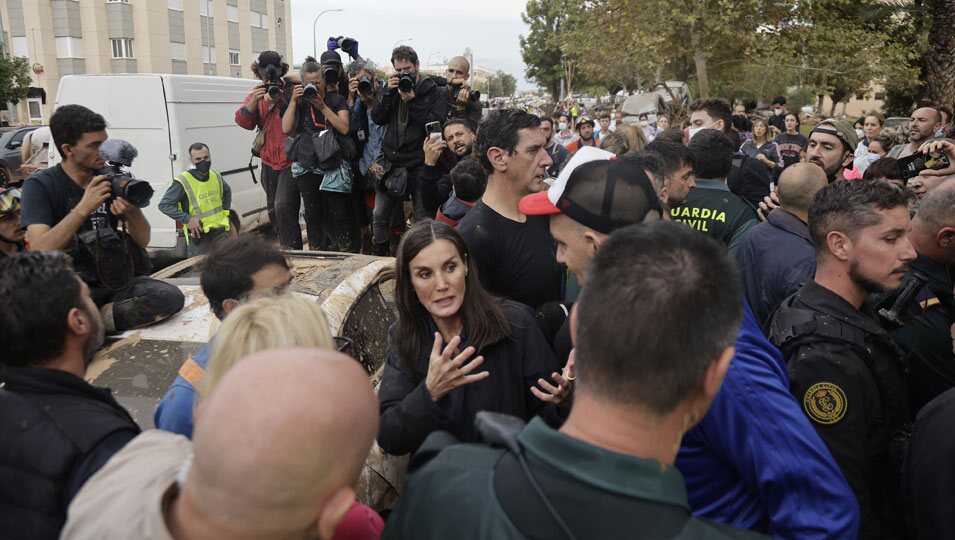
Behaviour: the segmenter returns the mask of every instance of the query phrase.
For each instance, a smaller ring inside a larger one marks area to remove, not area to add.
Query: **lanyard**
[[[318,122],[315,115],[315,107],[309,102],[309,109],[313,123],[317,127],[321,129],[326,129],[327,125],[323,122]],[[324,115],[323,118],[324,121]]]

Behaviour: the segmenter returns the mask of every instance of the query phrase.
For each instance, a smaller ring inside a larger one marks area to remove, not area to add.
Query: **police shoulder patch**
[[[820,424],[828,425],[837,423],[844,417],[847,409],[847,400],[844,391],[836,384],[825,382],[821,382],[811,386],[804,395],[803,406],[808,417],[813,421]]]

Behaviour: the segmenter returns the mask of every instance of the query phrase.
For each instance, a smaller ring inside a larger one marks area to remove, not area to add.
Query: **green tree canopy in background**
[[[27,96],[27,90],[32,83],[32,79],[30,75],[30,67],[27,59],[22,57],[4,57],[2,54],[2,44],[0,44],[0,103],[5,103],[9,102],[16,103]]]

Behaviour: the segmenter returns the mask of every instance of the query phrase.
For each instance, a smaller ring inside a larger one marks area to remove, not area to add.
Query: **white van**
[[[255,183],[249,167],[250,149],[255,134],[234,124],[234,115],[257,80],[225,77],[159,74],[118,74],[113,75],[73,75],[62,77],[59,86],[56,105],[80,104],[104,116],[110,137],[126,140],[134,145],[139,153],[130,170],[136,178],[149,181],[156,193],[144,213],[151,226],[150,254],[155,257],[184,258],[186,254],[184,238],[176,223],[158,210],[158,203],[176,175],[189,168],[188,147],[197,141],[209,145],[214,168],[221,173],[232,190],[232,207],[244,230],[268,223],[265,193],[260,184]],[[51,145],[50,165],[58,163],[61,157]],[[256,180],[261,175],[257,157],[252,164]]]

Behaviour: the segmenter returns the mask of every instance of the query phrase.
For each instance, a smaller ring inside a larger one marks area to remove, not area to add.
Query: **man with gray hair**
[[[809,206],[814,194],[827,185],[826,175],[822,168],[812,163],[797,163],[784,170],[779,179],[777,190],[780,206],[770,213],[767,220],[753,227],[736,254],[743,275],[745,296],[757,320],[761,325],[765,323],[774,309],[786,298],[797,291],[815,272],[815,255],[807,224]]]

